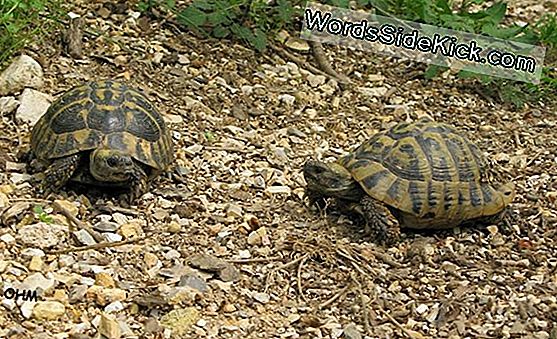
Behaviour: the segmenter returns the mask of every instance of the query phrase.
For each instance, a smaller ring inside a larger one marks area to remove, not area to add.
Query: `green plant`
[[[2,65],[16,53],[28,42],[31,37],[47,33],[52,27],[54,20],[50,20],[55,16],[58,17],[61,12],[61,4],[60,0],[0,0],[0,66]]]
[[[524,26],[519,26],[515,24],[508,25],[504,24],[507,7],[505,3],[496,2],[486,7],[486,0],[465,0],[456,10],[451,0],[417,0],[358,0],[359,6],[373,6],[378,14],[392,16],[399,18],[473,33],[486,35],[501,39],[541,45],[547,47],[545,62],[540,84],[536,85],[511,81],[466,71],[459,71],[459,77],[463,79],[470,78],[478,79],[488,92],[492,92],[494,96],[505,102],[509,102],[516,106],[522,106],[526,101],[557,100],[557,78],[554,70],[557,59],[557,13],[544,15],[538,22]],[[426,79],[431,79],[448,68],[429,64],[424,75]],[[481,8],[472,10],[473,5]]]
[[[204,136],[207,141],[207,142],[212,143],[216,141],[216,137],[214,133],[210,131],[205,131],[204,134]]]
[[[178,22],[191,29],[206,35],[218,38],[236,38],[241,40],[261,51],[265,49],[270,35],[290,25],[301,12],[302,1],[277,0],[276,2],[269,2],[265,0],[195,0],[189,5],[184,8],[177,8],[174,1],[156,2],[152,0],[139,2],[138,9],[144,11],[153,7],[157,4],[175,13]]]
[[[39,219],[41,222],[45,222],[46,223],[51,224],[53,221],[52,217],[47,213],[46,213],[41,205],[35,205],[33,208],[33,212],[35,213],[35,217]]]
[[[326,4],[347,8],[355,5],[356,9],[365,9],[384,16],[389,16],[446,28],[526,43],[543,45],[548,48],[546,55],[546,64],[540,85],[525,84],[465,71],[459,72],[459,78],[476,78],[485,86],[496,93],[496,97],[519,106],[523,101],[556,97],[557,79],[551,66],[557,57],[557,17],[555,13],[543,16],[539,21],[525,26],[506,23],[505,18],[507,6],[503,1],[473,0],[463,0],[457,7],[453,0],[358,0],[354,3],[348,0],[325,0]],[[218,38],[234,38],[239,39],[262,51],[276,32],[285,29],[296,35],[298,28],[293,24],[300,21],[305,3],[300,0],[195,0],[185,7],[178,8],[173,0],[160,1],[152,0],[142,0],[137,7],[144,12],[155,7],[162,7],[174,13],[178,22],[189,28],[207,36]],[[430,65],[424,75],[428,79],[435,77],[447,67]]]

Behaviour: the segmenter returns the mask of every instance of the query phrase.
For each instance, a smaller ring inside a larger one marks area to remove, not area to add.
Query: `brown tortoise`
[[[130,186],[130,199],[133,200],[146,192],[148,179],[167,169],[173,160],[173,151],[170,132],[161,115],[143,94],[121,82],[107,80],[87,83],[69,90],[54,102],[33,128],[31,138],[31,148],[38,159],[49,164],[42,185],[43,190],[51,190],[58,189],[70,180],[104,186]]]
[[[514,198],[514,185],[510,183],[496,187],[487,182],[488,172],[486,162],[479,149],[451,126],[426,119],[421,119],[414,123],[400,123],[388,130],[375,135],[352,152],[332,163],[308,160],[303,169],[307,186],[306,193],[313,203],[325,197],[335,197],[342,207],[362,215],[366,222],[366,230],[381,240],[394,241],[400,236],[399,226],[418,229],[440,229],[451,228],[465,222],[490,223],[499,220],[505,208]]]

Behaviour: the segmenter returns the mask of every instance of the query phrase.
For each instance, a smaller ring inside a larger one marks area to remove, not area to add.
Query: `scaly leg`
[[[136,164],[133,171],[130,175],[130,184],[131,188],[130,189],[129,198],[130,204],[137,199],[147,192],[148,186],[148,177],[143,169],[140,165]]]
[[[81,154],[76,154],[66,157],[54,160],[50,166],[46,169],[45,173],[45,177],[42,183],[40,189],[46,193],[51,192],[60,188],[68,182],[73,175],[78,166],[81,159]]]
[[[327,204],[323,196],[313,191],[309,190],[306,189],[305,194],[304,192],[304,197],[307,197],[309,201],[309,205],[310,207],[315,204],[318,208],[321,211],[325,209],[327,205]]]
[[[384,204],[366,195],[361,199],[362,213],[366,222],[366,227],[365,232],[379,241],[391,244],[399,240],[400,236],[400,226],[398,221]]]

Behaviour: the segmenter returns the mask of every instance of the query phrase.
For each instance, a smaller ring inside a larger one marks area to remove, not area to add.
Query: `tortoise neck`
[[[362,188],[358,182],[354,181],[341,190],[335,192],[335,196],[336,196],[341,199],[348,201],[360,201],[365,194],[364,190]]]

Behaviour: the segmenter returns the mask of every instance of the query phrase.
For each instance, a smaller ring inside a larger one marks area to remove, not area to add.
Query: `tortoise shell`
[[[31,146],[38,159],[46,161],[102,147],[118,150],[129,154],[136,160],[156,170],[166,170],[173,160],[173,153],[170,132],[163,120],[162,116],[143,94],[123,83],[108,80],[88,83],[71,89],[56,100],[34,126],[31,137]]]
[[[400,123],[388,130],[375,135],[348,155],[339,159],[339,163],[349,170],[352,176],[371,197],[395,209],[406,224],[414,228],[446,228],[454,226],[466,220],[495,215],[502,211],[510,202],[514,196],[514,185],[508,184],[494,189],[486,180],[487,163],[477,146],[450,126],[445,124],[422,119],[414,123]]]

